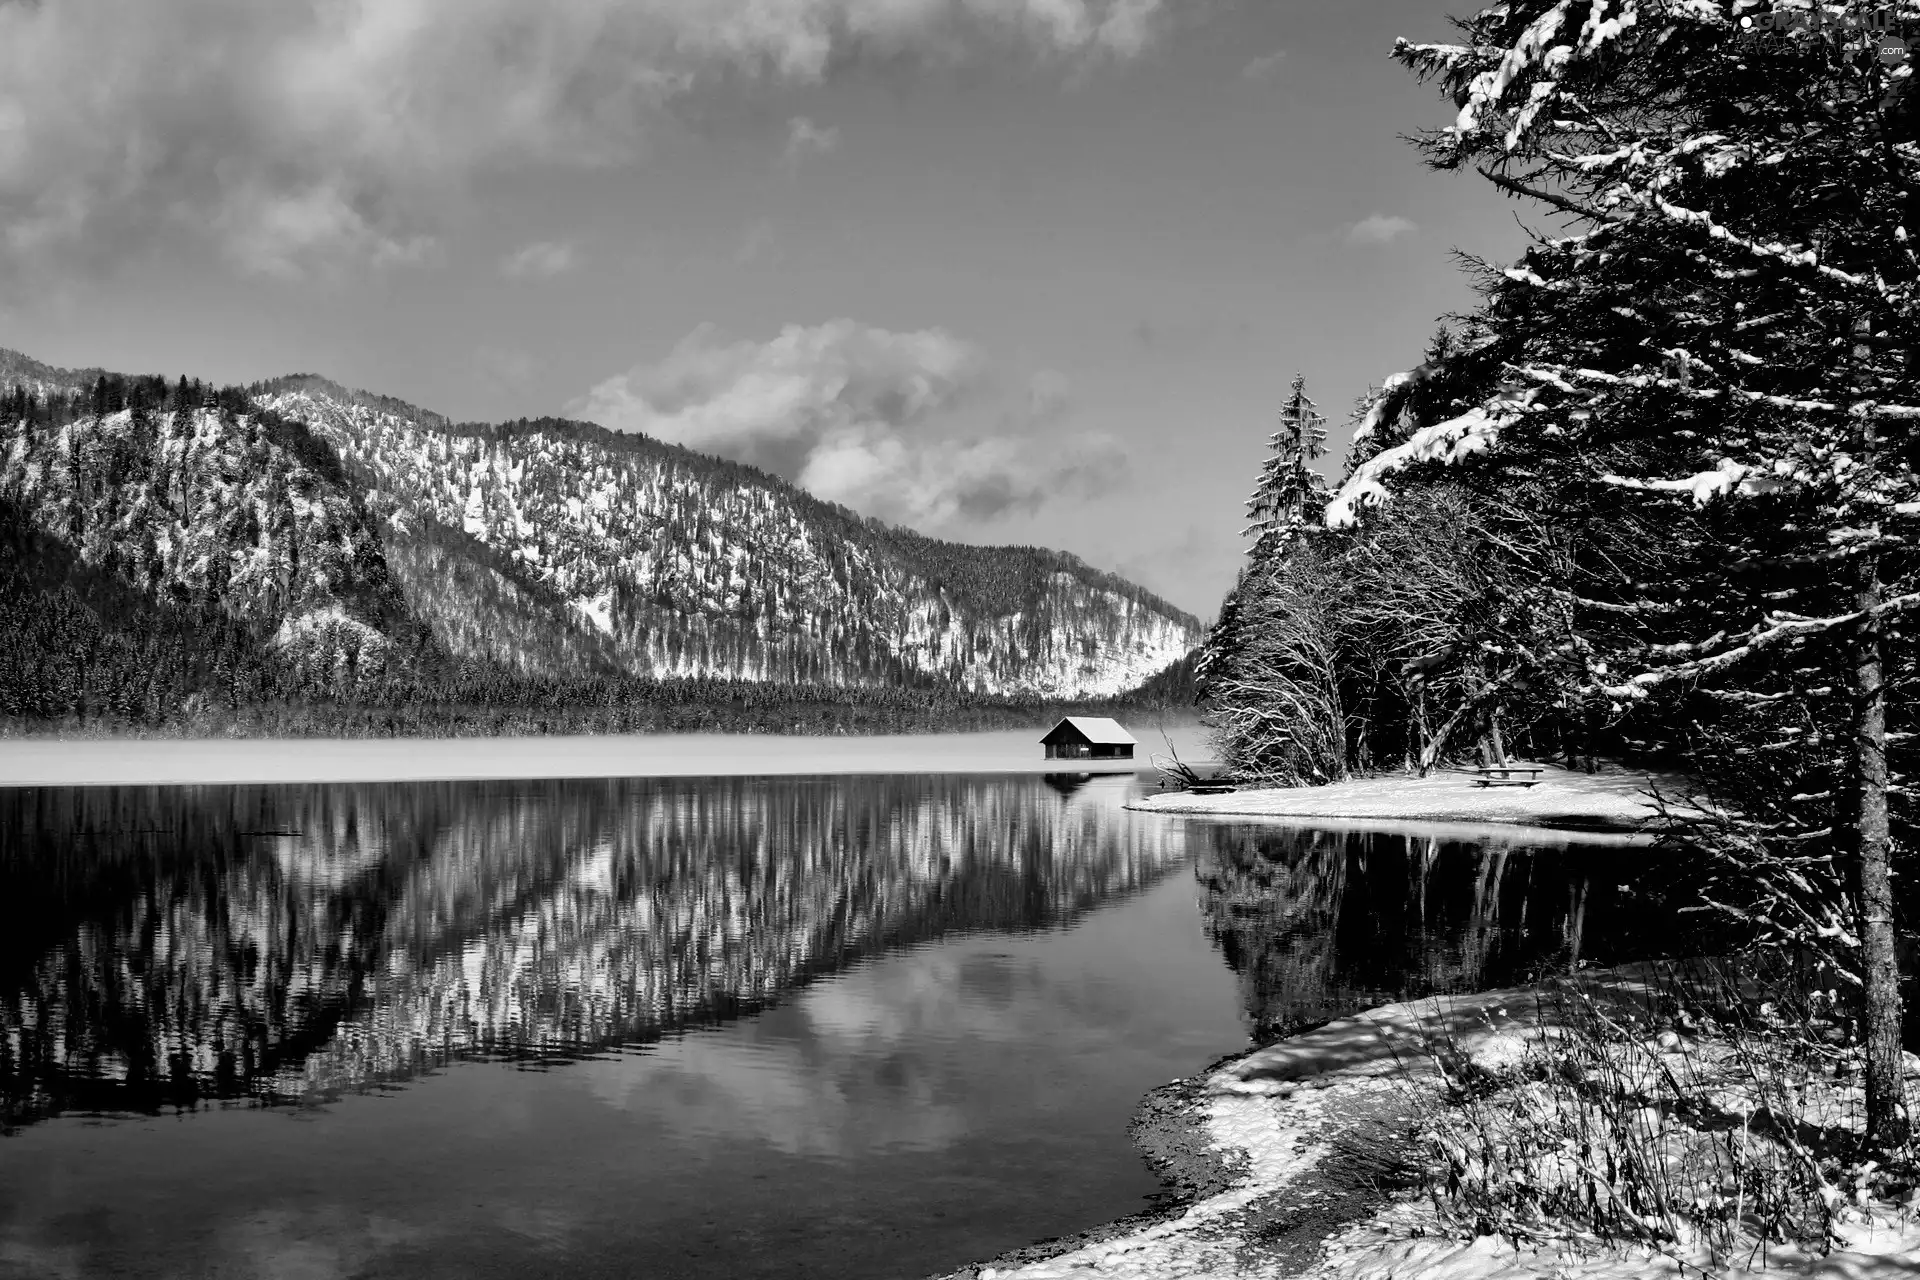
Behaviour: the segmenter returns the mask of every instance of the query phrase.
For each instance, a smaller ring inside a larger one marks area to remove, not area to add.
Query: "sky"
[[[1328,418],[1336,474],[1354,398],[1418,358],[1439,317],[1473,300],[1450,249],[1511,260],[1539,220],[1473,176],[1429,172],[1402,136],[1451,123],[1453,105],[1390,59],[1394,39],[1445,40],[1468,7],[1387,0],[0,0],[0,344],[53,364],[240,382],[309,371],[472,422],[563,414],[750,462],[853,509],[961,542],[1058,546],[1210,619],[1243,556],[1244,504],[1295,372]]]

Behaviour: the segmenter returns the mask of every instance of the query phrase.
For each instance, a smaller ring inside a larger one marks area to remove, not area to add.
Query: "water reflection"
[[[1266,1040],[1396,999],[1513,985],[1545,969],[1661,954],[1661,943],[1674,941],[1671,917],[1626,908],[1622,884],[1645,853],[1631,848],[1541,843],[1543,832],[1466,840],[1396,833],[1221,825],[1194,841],[1208,933],[1238,975],[1255,1038]]]
[[[1269,1034],[1415,991],[1508,982],[1534,965],[1637,947],[1611,876],[1640,853],[1214,824],[1122,811],[1136,778],[1025,775],[0,791],[0,1141],[0,1273],[175,1280],[204,1275],[430,1280],[618,1275],[881,1277],[930,1273],[1142,1209],[1157,1187],[1125,1133],[1142,1093],[1242,1046],[1249,1022]],[[99,1126],[78,1116],[197,1112]],[[271,1111],[226,1103],[334,1103]]]
[[[1179,826],[1138,820],[1096,794],[1132,779],[1108,779],[1063,798],[1027,778],[895,777],[0,791],[0,1125],[15,1127],[65,1112],[150,1112],[221,1099],[305,1101],[401,1080],[457,1057],[571,1058],[738,1018],[866,955],[958,932],[1047,928],[1150,884],[1185,856]]]

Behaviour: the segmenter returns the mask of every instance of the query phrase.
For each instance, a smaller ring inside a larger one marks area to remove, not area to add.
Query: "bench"
[[[1483,765],[1476,769],[1475,785],[1480,787],[1503,786],[1517,786],[1530,787],[1537,784],[1540,774],[1544,772],[1544,767],[1523,765]],[[1515,777],[1516,774],[1526,774],[1523,778]]]
[[[1191,794],[1204,795],[1229,793],[1238,790],[1238,784],[1230,781],[1210,780],[1203,780],[1191,784],[1187,789]]]

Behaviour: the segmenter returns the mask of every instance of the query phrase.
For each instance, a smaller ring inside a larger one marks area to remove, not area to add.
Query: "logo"
[[[1863,12],[1848,9],[1837,15],[1827,13],[1825,5],[1817,1],[1807,8],[1790,8],[1777,4],[1769,11],[1740,17],[1737,34],[1742,43],[1758,42],[1770,38],[1782,38],[1805,30],[1830,41],[1870,51],[1883,65],[1897,66],[1907,61],[1911,54],[1905,26],[1893,8],[1882,7]]]

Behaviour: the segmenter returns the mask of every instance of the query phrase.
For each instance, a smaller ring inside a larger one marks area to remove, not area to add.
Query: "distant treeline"
[[[266,671],[216,659],[206,665],[219,682],[212,697],[204,689],[187,692],[144,659],[178,660],[186,655],[157,638],[153,645],[105,644],[89,648],[92,664],[68,668],[81,678],[24,696],[17,681],[0,690],[0,736],[432,737],[675,732],[842,734],[978,731],[1042,726],[1063,715],[1184,714],[1190,705],[1148,694],[1071,704],[923,689],[761,683],[716,678],[524,678],[506,674],[452,675],[441,681],[380,681],[342,692],[292,688]]]
[[[758,697],[700,701],[676,682],[663,682],[650,693],[610,705],[586,703],[515,706],[481,703],[380,704],[353,702],[264,703],[177,713],[155,721],[122,719],[111,714],[69,719],[0,719],[0,738],[21,736],[171,738],[230,737],[263,738],[454,737],[672,733],[698,732],[809,735],[858,735],[1039,730],[1064,715],[1128,716],[1186,714],[1187,708],[1150,708],[1128,701],[1075,704],[1023,703],[1008,699],[941,702],[931,699],[850,700],[845,690],[771,685]],[[1140,740],[1143,764],[1158,746],[1151,726],[1128,721]]]
[[[546,677],[518,674],[472,660],[454,661],[427,645],[372,673],[287,661],[250,625],[218,611],[154,598],[109,571],[80,563],[63,541],[35,531],[17,505],[0,501],[0,735],[377,736],[718,731],[776,733],[874,733],[995,729],[1035,725],[1058,715],[1185,711],[1194,703],[1191,662],[1183,662],[1124,698],[1067,704],[933,687],[769,683],[710,677],[675,679],[621,676]]]

